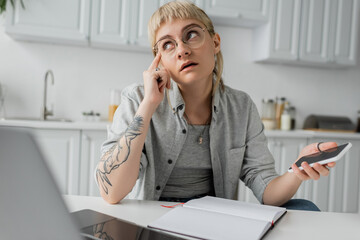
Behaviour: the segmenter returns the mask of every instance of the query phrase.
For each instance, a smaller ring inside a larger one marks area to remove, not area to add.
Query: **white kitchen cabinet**
[[[359,1],[351,0],[344,1],[324,0],[303,0],[302,9],[302,13],[301,34],[299,56],[300,61],[313,63],[315,62],[326,63],[330,65],[334,64],[343,65],[356,65],[356,45],[359,17]]]
[[[90,0],[66,0],[60,1],[56,0],[36,1],[24,0],[25,9],[22,8],[19,0],[15,0],[15,8],[10,7],[6,13],[6,32],[14,38],[23,40],[38,41],[61,43],[69,43],[83,45],[87,45],[88,43],[90,16]]]
[[[269,149],[273,156],[275,160],[275,169],[280,175],[286,172],[290,166],[294,163],[299,155],[300,151],[307,145],[307,139],[301,138],[278,137],[269,137],[268,140],[268,145]]]
[[[57,0],[41,1],[36,1],[24,0],[25,9],[22,9],[20,2],[16,0],[14,9],[10,7],[6,13],[7,17],[6,24],[6,32],[15,39],[55,43],[88,45],[95,47],[118,49],[134,51],[151,52],[149,45],[147,30],[147,25],[150,18],[157,8],[171,0],[67,0],[61,1]],[[220,24],[242,26],[256,26],[260,24],[264,24],[268,19],[268,5],[269,0],[227,0],[216,1],[198,0],[191,0],[198,6],[205,9],[208,14],[215,24]]]
[[[270,60],[274,62],[283,61],[293,61],[298,59],[298,52],[300,28],[301,6],[301,0],[275,0],[271,1],[269,13],[270,17],[270,23],[261,26],[254,30],[254,56],[255,60]]]
[[[142,46],[146,48],[149,52],[151,51],[147,28],[148,26],[148,22],[153,13],[163,4],[157,0],[132,0],[133,4],[132,12],[133,10],[132,19],[132,30],[130,37],[130,43],[136,46]]]
[[[96,165],[99,161],[101,155],[100,150],[102,143],[106,140],[107,136],[106,130],[67,130],[45,129],[33,129],[32,131],[35,135],[36,139],[39,144],[51,171],[59,187],[62,194],[69,194],[93,196],[100,196],[97,186],[94,179],[94,170]]]
[[[339,0],[335,2],[336,19],[337,20],[333,35],[329,36],[331,37],[336,36],[333,38],[335,42],[334,46],[331,50],[330,54],[330,61],[337,64],[348,65],[356,65],[357,51],[359,40],[358,36],[360,17],[360,0]]]
[[[159,6],[159,2],[155,0],[120,0],[122,1],[114,0],[93,0],[92,11],[92,19],[90,39],[90,45],[95,47],[114,48],[136,51],[146,51],[150,52],[149,42],[147,36],[147,24],[151,15]]]
[[[268,21],[268,6],[269,0],[215,0],[211,1],[204,1],[203,6],[205,11],[216,24],[231,25],[237,26],[252,27],[261,25]]]
[[[91,46],[115,46],[127,44],[129,43],[130,31],[131,10],[131,0],[93,0],[92,4],[92,8],[91,39]]]
[[[148,39],[148,22],[153,13],[162,5],[171,1],[167,0],[123,0],[119,1],[115,0],[93,0],[92,13],[92,21],[90,41],[91,46],[99,47],[125,49],[126,50],[151,52],[150,43]]]
[[[38,142],[56,182],[58,185],[62,194],[79,194],[79,177],[80,163],[79,159],[80,153],[80,131],[76,130],[65,130],[43,129],[34,129],[35,138]]]
[[[81,154],[80,187],[80,195],[95,196],[100,196],[100,194],[94,178],[94,170],[100,159],[101,155],[100,149],[102,144],[107,138],[107,134],[105,130],[82,130],[81,143]]]
[[[254,60],[260,62],[276,62],[300,65],[332,67],[344,67],[356,65],[356,60],[358,40],[358,29],[360,4],[358,0],[272,0],[270,3],[269,23],[256,29],[254,33]]]
[[[302,9],[301,35],[300,44],[299,59],[302,61],[316,62],[320,62],[324,63],[329,61],[329,55],[331,46],[329,45],[331,40],[330,36],[331,28],[335,23],[335,19],[333,15],[334,1],[330,0],[319,0],[315,1],[311,0],[303,0]]]

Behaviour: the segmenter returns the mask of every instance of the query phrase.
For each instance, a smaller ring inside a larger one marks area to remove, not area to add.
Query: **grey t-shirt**
[[[188,128],[188,132],[186,140],[174,167],[162,193],[161,197],[174,198],[189,198],[200,195],[212,195],[214,191],[212,170],[210,152],[209,125],[190,125]],[[202,136],[203,140],[201,144],[199,142],[199,137]]]
[[[210,152],[215,196],[230,199],[235,199],[240,178],[253,192],[257,199],[262,203],[262,197],[266,187],[271,180],[278,176],[274,168],[274,160],[267,146],[267,140],[264,134],[264,128],[255,105],[249,96],[244,92],[225,86],[224,90],[218,88],[213,96],[212,105],[212,117],[209,130],[210,142]],[[172,82],[168,97],[164,97],[152,117],[140,161],[139,175],[135,185],[126,198],[136,199],[158,200],[166,185],[186,140],[189,128],[183,115],[186,107],[180,91],[176,83]],[[121,135],[133,120],[135,114],[144,96],[144,88],[142,84],[134,84],[122,90],[121,103],[116,111],[112,125],[108,132],[108,139],[104,142],[101,150],[103,154],[116,143]]]

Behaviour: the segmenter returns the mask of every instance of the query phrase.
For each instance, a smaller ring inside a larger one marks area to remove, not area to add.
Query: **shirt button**
[[[178,107],[180,111],[181,110],[183,109],[183,105],[181,105]]]
[[[172,164],[173,161],[170,159],[168,161],[169,164]]]
[[[158,186],[157,185],[156,190],[160,190],[161,188],[162,187]]]
[[[182,132],[184,134],[186,134],[186,129],[183,129]]]

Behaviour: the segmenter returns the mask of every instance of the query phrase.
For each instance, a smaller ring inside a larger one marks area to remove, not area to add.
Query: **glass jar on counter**
[[[360,109],[358,112],[358,115],[357,118],[358,116],[357,121],[357,132],[360,133]]]
[[[121,91],[122,90],[115,89],[111,89],[110,94],[110,102],[109,106],[108,121],[111,122],[113,121],[113,118],[116,110],[120,103]]]
[[[264,128],[267,130],[272,130],[276,128],[275,111],[275,101],[272,99],[263,99],[262,102],[262,113],[261,118],[264,125]]]
[[[281,121],[281,130],[291,130],[291,120],[290,111],[290,107],[288,102],[285,102],[283,112],[282,110]]]
[[[294,106],[290,106],[289,111],[290,116],[291,120],[291,130],[294,130],[296,127],[296,108]]]

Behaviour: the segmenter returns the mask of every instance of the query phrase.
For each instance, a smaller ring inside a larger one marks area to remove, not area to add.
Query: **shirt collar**
[[[179,88],[176,82],[172,81],[170,90],[168,92],[169,96],[168,100],[170,100],[170,105],[172,108],[173,113],[175,114],[178,110],[183,114],[183,110],[185,109],[185,103],[182,96]],[[212,113],[213,119],[217,120],[217,115],[219,111],[220,88],[220,86],[218,86],[213,97],[212,104]],[[215,82],[212,83],[215,84]]]

